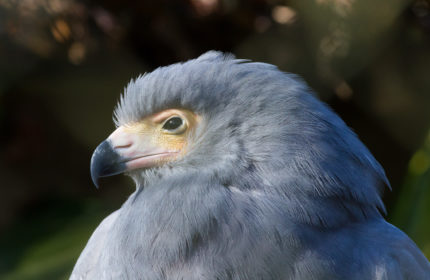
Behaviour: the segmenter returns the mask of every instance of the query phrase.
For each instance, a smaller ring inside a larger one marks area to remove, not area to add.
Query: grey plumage
[[[384,220],[379,211],[385,211],[381,198],[382,191],[389,183],[382,168],[367,149],[341,119],[324,104],[318,100],[298,77],[281,72],[273,65],[236,59],[232,56],[212,51],[190,61],[159,68],[130,82],[115,111],[115,121],[118,126],[136,122],[147,116],[168,108],[183,108],[191,110],[202,116],[202,121],[191,136],[185,157],[156,168],[132,170],[128,173],[136,183],[136,190],[121,208],[105,219],[92,236],[74,268],[71,279],[341,279],[430,279],[430,264],[411,240],[401,231]]]

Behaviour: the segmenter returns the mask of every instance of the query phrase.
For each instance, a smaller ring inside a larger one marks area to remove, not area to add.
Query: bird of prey
[[[384,220],[381,193],[389,184],[383,169],[360,140],[332,110],[316,98],[309,88],[296,76],[279,71],[275,66],[236,58],[232,55],[210,51],[193,60],[159,68],[130,82],[116,107],[114,118],[117,129],[95,149],[91,164],[91,173],[96,186],[101,177],[124,173],[130,176],[136,184],[136,190],[119,209],[106,218],[94,232],[74,267],[71,279],[110,279],[259,280],[277,279],[430,279],[430,264],[411,239],[399,229]]]

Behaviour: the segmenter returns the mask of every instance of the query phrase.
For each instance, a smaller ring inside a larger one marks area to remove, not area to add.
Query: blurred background
[[[304,0],[288,1],[266,0],[163,0],[152,1],[80,0],[0,0],[0,279],[66,279],[91,233],[106,215],[119,207],[133,191],[133,183],[123,176],[117,176],[105,181],[100,191],[95,189],[90,179],[89,166],[92,150],[113,130],[112,111],[124,87],[131,78],[162,65],[193,58],[211,49],[233,52],[237,57],[273,63],[283,70],[301,75],[325,102],[329,103],[356,132],[384,167],[392,184],[392,191],[387,190],[384,196],[388,211],[387,219],[410,235],[429,259],[430,250],[430,0]]]

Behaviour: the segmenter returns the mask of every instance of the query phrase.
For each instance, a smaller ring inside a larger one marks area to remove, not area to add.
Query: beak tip
[[[96,188],[97,189],[99,189],[99,177],[95,176],[93,172],[91,172],[91,177],[92,181]]]
[[[98,148],[97,148],[93,155],[91,159],[90,169],[91,177],[93,183],[97,189],[99,188],[100,170],[100,164],[98,159],[97,156],[99,153],[100,152],[96,152]]]

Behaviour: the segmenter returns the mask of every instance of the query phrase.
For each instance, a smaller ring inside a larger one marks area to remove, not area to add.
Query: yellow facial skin
[[[177,158],[186,154],[187,141],[190,139],[190,134],[199,122],[200,117],[189,110],[181,109],[168,109],[147,117],[136,123],[124,125],[124,132],[130,134],[138,135],[140,139],[145,140],[141,142],[142,150],[146,147],[152,147],[155,149],[178,152],[169,156],[161,157],[154,160],[155,165],[159,165],[163,163],[177,159]],[[173,117],[177,117],[181,118],[183,123],[178,130],[172,130],[174,131],[163,128],[164,124]]]

